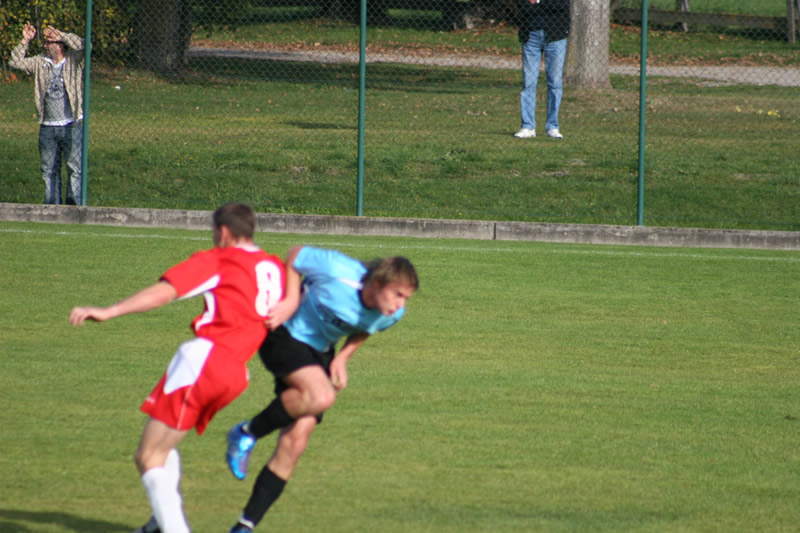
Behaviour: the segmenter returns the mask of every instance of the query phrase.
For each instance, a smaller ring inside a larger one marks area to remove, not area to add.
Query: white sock
[[[174,481],[174,485],[178,491],[179,489],[181,474],[181,461],[179,453],[174,447],[168,454],[165,463],[164,468],[170,479]]]
[[[164,467],[156,467],[146,471],[141,478],[149,500],[153,514],[161,529],[162,533],[190,533],[182,508],[182,496],[177,489],[176,480]]]

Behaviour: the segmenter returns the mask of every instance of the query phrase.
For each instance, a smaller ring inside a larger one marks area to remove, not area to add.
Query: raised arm
[[[101,322],[124,315],[149,311],[170,303],[177,298],[177,291],[169,282],[161,281],[142,290],[108,307],[76,307],[72,309],[69,319],[71,325],[78,326],[89,320]]]
[[[65,43],[67,47],[71,49],[71,50],[80,51],[84,49],[84,39],[74,34],[66,32],[63,32],[49,25],[43,32],[46,39],[54,41],[61,41]]]
[[[26,57],[30,41],[36,36],[36,30],[29,22],[24,25],[22,32],[23,37],[19,44],[12,50],[9,62],[10,67],[27,72],[32,72],[35,68],[35,59]]]
[[[27,44],[34,38],[36,34],[36,28],[28,22],[23,26],[22,34],[23,32],[23,39]]]

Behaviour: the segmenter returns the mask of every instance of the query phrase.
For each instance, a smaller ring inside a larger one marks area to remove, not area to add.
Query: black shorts
[[[269,333],[259,349],[259,355],[265,367],[275,378],[275,388],[276,394],[280,394],[285,388],[282,378],[303,367],[314,365],[321,366],[328,376],[330,376],[330,364],[334,356],[334,348],[326,352],[320,352],[307,344],[293,338],[284,326],[280,326],[279,328]]]

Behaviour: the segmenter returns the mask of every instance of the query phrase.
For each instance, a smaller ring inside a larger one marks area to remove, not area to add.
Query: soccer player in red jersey
[[[140,409],[149,416],[134,458],[152,509],[151,521],[137,531],[143,533],[186,533],[190,530],[182,509],[182,498],[179,490],[180,459],[176,446],[193,427],[200,436],[214,415],[243,392],[248,384],[247,364],[267,335],[265,320],[276,303],[283,298],[285,287],[285,268],[281,259],[266,253],[254,244],[255,215],[249,206],[242,204],[225,204],[213,213],[214,248],[193,254],[190,258],[166,271],[158,282],[108,307],[76,307],[71,310],[70,323],[75,327],[89,320],[100,322],[128,314],[153,310],[179,298],[187,298],[203,294],[206,308],[191,324],[196,338],[185,342],[178,348],[161,380],[142,405]]]

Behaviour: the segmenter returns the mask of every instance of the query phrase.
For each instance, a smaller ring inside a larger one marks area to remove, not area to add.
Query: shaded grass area
[[[720,64],[797,66],[800,62],[796,44],[787,43],[785,32],[776,32],[760,29],[693,27],[689,32],[677,31],[673,28],[650,27],[648,34],[648,56],[651,64],[711,65]],[[516,26],[512,23],[489,25],[472,30],[433,31],[428,28],[429,23],[403,16],[398,12],[391,12],[397,15],[384,25],[367,26],[367,50],[374,53],[415,52],[429,56],[439,54],[486,54],[499,56],[516,57],[520,52]],[[194,44],[229,47],[234,43],[244,47],[318,51],[346,49],[357,52],[360,30],[357,24],[320,17],[293,19],[266,16],[262,19],[255,18],[233,27],[216,27],[210,30],[198,30],[193,37]],[[641,31],[638,26],[616,24],[612,22],[610,29],[610,56],[616,62],[638,61],[641,48]],[[409,10],[408,15],[421,13]]]
[[[799,45],[787,43],[785,33],[764,30],[733,28],[701,28],[693,27],[693,31],[687,32],[676,31],[670,28],[649,28],[648,33],[648,63],[654,65],[690,65],[788,66],[797,67],[800,63],[800,54],[796,53]],[[639,27],[612,24],[610,36],[610,54],[613,61],[624,62],[639,61],[641,49],[641,31]]]
[[[786,7],[785,3],[777,2],[751,2],[744,0],[704,0],[689,4],[693,12],[723,13],[765,16],[785,16],[786,12]],[[676,10],[676,2],[673,0],[650,0],[649,5],[652,9],[671,10]],[[641,8],[641,3],[634,0],[620,0],[616,3],[621,7],[636,8]]]
[[[794,531],[796,524],[800,458],[796,444],[800,431],[796,389],[800,364],[797,295],[800,285],[798,253],[773,251],[670,249],[501,242],[257,234],[257,243],[279,255],[298,242],[334,247],[361,259],[400,253],[412,259],[420,273],[421,291],[410,300],[407,316],[395,327],[372,338],[350,363],[351,382],[314,435],[297,472],[262,527],[294,531],[476,532],[559,531]],[[145,417],[136,409],[163,371],[174,349],[190,335],[188,323],[203,307],[198,299],[176,303],[154,312],[72,329],[66,322],[71,305],[109,303],[155,280],[169,265],[210,244],[209,232],[13,223],[0,223],[0,267],[7,277],[0,342],[13,357],[0,358],[0,382],[9,402],[0,414],[4,497],[0,517],[3,530],[58,533],[78,530],[97,533],[132,531],[148,518],[147,502],[131,460]],[[272,394],[272,382],[257,360],[251,363],[251,388],[213,421],[203,438],[190,434],[181,446],[184,474],[182,489],[192,529],[200,533],[229,529],[245,502],[253,480],[235,482],[221,459],[226,430],[257,411]],[[267,461],[273,442],[269,437],[255,449],[254,466]]]

